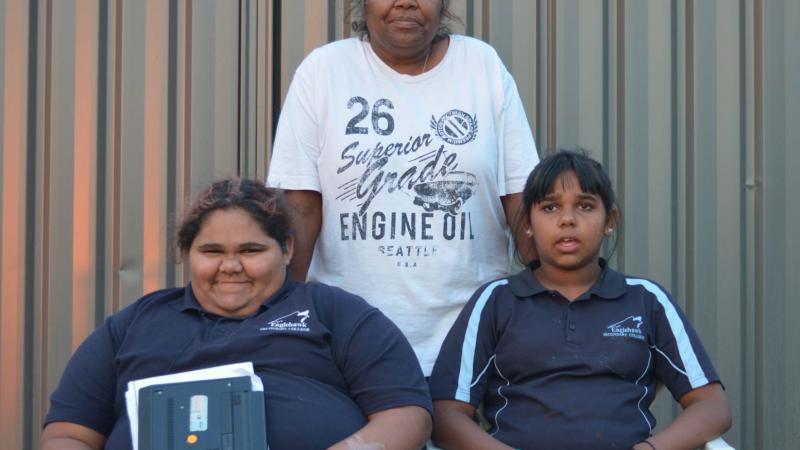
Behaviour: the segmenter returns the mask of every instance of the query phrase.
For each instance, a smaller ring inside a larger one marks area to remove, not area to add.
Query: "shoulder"
[[[498,57],[497,52],[493,46],[482,40],[472,37],[463,35],[454,34],[450,35],[451,43],[456,49],[461,47],[475,53],[492,57]]]
[[[363,49],[364,42],[356,37],[338,40],[328,43],[314,49],[306,56],[302,62],[300,67],[307,66],[311,66],[319,64],[327,64],[339,62],[344,58],[347,58],[357,54]]]
[[[626,285],[626,293],[629,295],[640,295],[647,299],[658,303],[671,302],[672,297],[669,291],[660,284],[652,279],[622,274]]]
[[[378,309],[369,304],[362,298],[341,288],[314,281],[308,282],[296,283],[291,295],[297,301],[304,301],[313,305],[315,309],[321,313],[341,315],[356,317]]]
[[[156,291],[147,294],[138,299],[118,312],[108,317],[106,325],[113,333],[118,334],[123,333],[130,325],[139,320],[154,315],[162,316],[165,309],[169,311],[178,311],[185,295],[185,287],[178,288],[169,288]]]
[[[467,36],[461,35],[450,35],[451,43],[450,41],[451,48],[456,55],[467,59],[473,64],[478,61],[483,61],[485,65],[501,67],[505,67],[499,55],[494,47],[482,40]]]
[[[511,287],[511,282],[516,275],[496,279],[483,284],[474,293],[466,307],[473,310],[472,315],[479,314],[486,309],[500,309],[507,310],[510,303],[512,306],[517,297]]]

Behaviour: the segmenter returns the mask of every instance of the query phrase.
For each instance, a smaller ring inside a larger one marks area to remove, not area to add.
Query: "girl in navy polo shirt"
[[[539,256],[522,273],[487,283],[473,295],[446,338],[430,380],[435,409],[434,440],[445,449],[637,449],[646,450],[695,449],[725,432],[731,424],[729,407],[717,375],[695,331],[669,293],[657,283],[613,271],[599,255],[604,240],[612,236],[621,216],[610,180],[599,163],[579,152],[559,151],[543,159],[527,179],[518,224]],[[665,385],[684,410],[666,429],[653,435],[655,420],[649,409],[659,384]],[[480,403],[488,426],[487,432],[473,420]]]

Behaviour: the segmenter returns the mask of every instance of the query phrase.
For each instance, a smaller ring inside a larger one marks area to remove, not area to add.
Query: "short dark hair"
[[[531,210],[536,203],[540,203],[553,191],[555,183],[563,173],[571,171],[575,173],[582,191],[588,193],[596,195],[601,199],[607,216],[615,215],[617,220],[616,227],[618,231],[621,223],[621,212],[617,203],[612,182],[601,164],[592,158],[583,150],[572,150],[558,149],[547,153],[546,157],[540,161],[528,177],[522,195],[522,204],[516,218],[515,229],[515,236],[521,236],[520,232],[528,225]],[[612,254],[616,246],[619,231],[616,232],[611,249]],[[519,250],[516,257],[520,258]]]
[[[277,241],[284,253],[288,250],[287,243],[292,235],[290,216],[284,200],[283,192],[278,189],[268,188],[259,180],[231,178],[216,181],[199,194],[196,200],[185,212],[178,229],[176,240],[176,244],[182,255],[187,255],[195,238],[209,215],[216,210],[228,210],[236,208],[240,208],[248,212],[266,234]]]
[[[369,30],[367,29],[364,12],[365,4],[365,0],[350,0],[349,16],[351,17],[351,27],[354,32],[358,33],[362,39],[369,36]],[[440,23],[433,41],[434,42],[438,41],[448,35],[452,32],[449,25],[451,21],[460,22],[460,20],[450,9],[450,0],[442,0],[442,4],[440,14]]]

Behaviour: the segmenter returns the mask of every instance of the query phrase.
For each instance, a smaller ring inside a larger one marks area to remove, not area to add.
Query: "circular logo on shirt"
[[[437,120],[433,116],[431,120],[431,127],[436,131],[438,136],[447,143],[454,145],[463,145],[473,140],[477,133],[477,121],[475,116],[471,116],[460,110],[454,109],[447,112]]]

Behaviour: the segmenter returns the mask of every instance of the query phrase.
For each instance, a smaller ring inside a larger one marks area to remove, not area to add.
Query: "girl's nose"
[[[233,256],[231,257],[225,257],[221,263],[220,267],[220,271],[226,273],[236,273],[241,271],[242,267],[241,263],[238,257]]]
[[[575,216],[574,211],[568,209],[564,209],[559,219],[559,226],[575,226]]]

